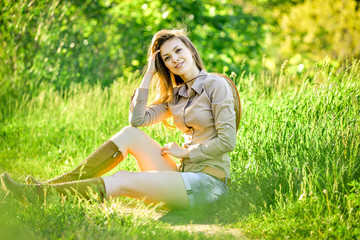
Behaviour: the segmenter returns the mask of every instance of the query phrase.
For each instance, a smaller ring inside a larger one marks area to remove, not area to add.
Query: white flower
[[[300,201],[302,201],[304,197],[305,199],[306,195],[305,193],[304,193],[300,195],[299,200]]]

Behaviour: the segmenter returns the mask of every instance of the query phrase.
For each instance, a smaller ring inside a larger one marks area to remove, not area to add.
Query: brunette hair
[[[160,55],[161,54],[157,54],[155,61],[155,66],[157,71],[152,82],[155,86],[155,99],[153,103],[169,103],[173,98],[173,91],[174,87],[184,82],[181,77],[170,72],[170,70],[166,67],[164,62]],[[199,70],[204,69],[203,63],[197,50],[193,43],[189,39],[185,30],[181,29],[176,29],[172,30],[161,30],[156,33],[153,38],[148,50],[148,59],[150,59],[152,55],[155,51],[159,50],[162,45],[168,40],[175,38],[180,39],[191,52],[194,60]]]

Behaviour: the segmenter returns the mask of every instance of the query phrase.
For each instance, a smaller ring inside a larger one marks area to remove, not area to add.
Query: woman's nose
[[[174,55],[172,58],[174,63],[175,63],[179,61],[179,59],[178,55]]]

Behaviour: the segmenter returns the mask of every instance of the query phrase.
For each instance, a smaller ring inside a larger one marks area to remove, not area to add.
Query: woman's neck
[[[189,90],[190,87],[191,89],[191,87],[195,80],[198,76],[200,72],[200,71],[196,66],[196,69],[193,69],[195,70],[188,73],[181,76],[180,76],[183,80],[185,85],[186,84]]]
[[[196,64],[190,64],[193,65],[189,68],[188,69],[183,75],[180,75],[181,79],[182,78],[184,82],[186,82],[198,76],[200,72],[200,70],[198,68]]]

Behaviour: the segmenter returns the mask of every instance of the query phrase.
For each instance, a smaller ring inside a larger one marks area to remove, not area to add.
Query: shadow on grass
[[[14,201],[6,192],[1,189],[0,192],[0,239],[14,239],[12,240],[21,239],[35,239],[33,232],[28,229],[25,225],[20,223],[23,219],[16,213],[19,208],[19,201]]]
[[[36,201],[34,203],[19,201],[14,201],[10,198],[5,196],[6,192],[0,191],[0,235],[7,236],[6,239],[43,239],[48,237],[59,236],[65,233],[60,229],[68,229],[65,234],[72,234],[68,224],[75,225],[80,223],[86,230],[77,233],[87,235],[86,231],[97,231],[94,235],[103,230],[109,225],[103,221],[105,215],[109,214],[113,217],[113,221],[117,223],[123,219],[129,222],[129,226],[111,229],[105,234],[111,234],[111,231],[121,232],[123,228],[132,228],[133,222],[137,222],[135,215],[138,213],[145,216],[147,223],[153,212],[153,207],[144,205],[134,200],[133,204],[131,200],[120,199],[104,204],[95,204],[94,209],[84,215],[83,211],[88,209],[81,204],[77,204],[66,201],[64,204],[60,203],[60,199],[54,195],[54,199],[50,198],[46,206],[42,202]],[[171,225],[173,230],[179,230],[181,234],[185,231],[195,235],[200,234],[208,234],[216,236],[220,235],[226,239],[231,239],[243,237],[242,231],[236,227],[237,223],[242,220],[247,218],[249,214],[262,208],[266,198],[263,191],[258,190],[250,184],[246,183],[239,185],[233,184],[229,194],[213,204],[197,208],[185,210],[161,211],[161,213],[153,217],[155,226],[157,221]],[[93,222],[99,220],[100,226],[93,230]],[[182,227],[191,225],[189,229]],[[144,209],[150,209],[148,214]],[[62,223],[62,219],[67,220]],[[92,216],[88,219],[85,217]],[[37,219],[40,217],[45,219]]]
[[[174,225],[201,224],[234,225],[242,219],[247,218],[249,214],[264,207],[263,203],[266,199],[261,191],[257,190],[253,187],[246,184],[241,186],[237,185],[231,187],[228,195],[223,197],[218,201],[210,205],[206,205],[201,207],[184,210],[173,210],[168,212],[158,219],[160,221]]]

